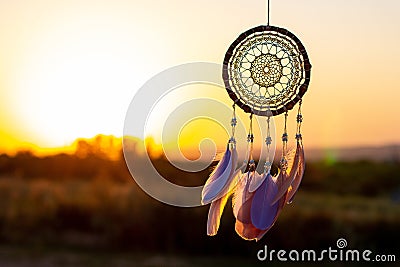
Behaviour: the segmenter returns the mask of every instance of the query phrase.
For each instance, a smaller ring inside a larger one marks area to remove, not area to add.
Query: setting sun
[[[128,105],[136,90],[148,77],[149,65],[143,56],[144,44],[140,42],[138,37],[144,34],[145,29],[135,28],[129,13],[120,6],[114,6],[111,13],[108,5],[94,7],[89,3],[76,3],[58,2],[32,6],[27,3],[22,7],[15,3],[2,4],[3,15],[1,20],[7,23],[10,27],[2,28],[0,37],[2,44],[0,68],[2,74],[0,79],[1,119],[0,136],[3,150],[9,151],[16,147],[22,148],[34,146],[45,148],[65,146],[70,144],[78,137],[92,137],[100,133],[122,135],[123,120]],[[162,62],[163,56],[158,58]],[[9,16],[14,11],[13,17]]]
[[[133,52],[133,40],[120,32],[114,32],[110,25],[104,25],[102,17],[78,18],[66,25],[52,25],[47,29],[38,33],[21,56],[20,67],[14,71],[19,78],[15,82],[14,107],[18,109],[20,118],[36,142],[40,143],[45,146],[58,146],[70,142],[79,136],[90,137],[100,133],[118,133],[125,108],[120,102],[127,102],[123,97],[130,94],[129,85],[133,83],[133,77],[131,73],[135,73],[136,68],[131,60],[137,56]]]

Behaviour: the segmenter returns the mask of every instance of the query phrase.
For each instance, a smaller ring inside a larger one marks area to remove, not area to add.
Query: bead
[[[250,160],[249,164],[250,162],[249,167],[249,171],[255,171],[256,167],[255,162],[254,160]]]
[[[300,123],[303,121],[303,116],[300,114],[298,114],[297,117],[297,122]]]
[[[287,142],[288,140],[288,134],[286,133],[285,132],[282,136],[282,141]]]
[[[269,172],[271,169],[272,163],[268,161],[266,161],[264,165],[264,168],[266,172]]]
[[[247,137],[247,142],[249,142],[253,143],[254,139],[254,138],[253,134],[249,134]]]
[[[236,141],[234,137],[232,137],[229,139],[229,143],[234,144],[236,144]]]
[[[282,158],[280,161],[280,165],[282,170],[284,171],[287,170],[288,166],[288,162],[287,162],[286,158]]]
[[[268,145],[270,145],[272,142],[272,138],[269,136],[265,139],[265,143]]]
[[[233,117],[231,120],[231,126],[233,127],[237,125],[237,121],[236,117]]]
[[[296,134],[296,138],[295,136],[296,140],[302,140],[302,135],[300,134]]]

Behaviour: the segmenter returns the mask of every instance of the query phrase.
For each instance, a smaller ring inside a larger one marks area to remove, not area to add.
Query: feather
[[[251,216],[250,212],[251,208],[251,204],[255,193],[248,192],[248,188],[249,182],[248,178],[250,177],[250,173],[248,172],[243,175],[245,179],[242,180],[240,185],[246,184],[242,188],[242,194],[237,195],[235,199],[240,203],[235,203],[234,210],[235,215],[235,207],[237,210],[236,215],[235,230],[239,236],[246,240],[252,240],[256,239],[261,232],[261,230],[256,228],[251,222]]]
[[[267,175],[265,174],[259,174],[256,172],[253,178],[250,182],[249,188],[249,192],[253,192],[257,190],[259,187],[264,181],[267,177]]]
[[[279,203],[272,204],[272,201],[278,192],[278,188],[276,184],[273,180],[271,174],[265,174],[266,178],[260,187],[255,191],[252,203],[251,204],[251,223],[257,228],[261,230],[265,230],[270,228],[274,222],[277,216],[279,207]]]
[[[287,192],[280,200],[278,206],[278,210],[276,215],[272,223],[269,228],[268,228],[263,231],[259,232],[258,236],[254,239],[257,241],[261,239],[272,227],[275,223],[281,212],[282,211],[286,201]]]
[[[202,203],[205,204],[211,203],[212,201],[222,197],[222,196],[226,194],[229,189],[230,184],[234,174],[237,162],[238,155],[235,147],[231,150],[228,143],[227,149],[222,159],[219,163],[206,182],[204,187],[202,191]]]
[[[245,196],[248,195],[247,199],[243,201],[243,202],[238,211],[236,218],[239,221],[245,224],[249,224],[251,223],[251,219],[250,214],[252,204],[254,195],[254,193],[248,193],[248,191],[245,195]],[[247,191],[246,189],[245,192]]]
[[[232,202],[233,214],[236,219],[239,210],[242,203],[243,194],[247,181],[246,182],[247,173],[242,173],[235,188],[233,193]]]
[[[216,235],[220,224],[220,219],[228,199],[233,194],[235,186],[236,186],[239,175],[237,170],[235,173],[234,179],[232,179],[228,187],[226,188],[228,189],[226,194],[219,198],[211,202],[210,208],[209,209],[207,225],[207,234],[211,236],[212,236]]]
[[[227,194],[228,194],[228,192],[233,190],[237,183],[239,176],[238,178],[241,169],[235,169],[237,164],[238,158],[238,154],[236,149],[233,149],[231,159],[231,166],[230,173],[225,183],[220,191],[214,198],[214,199],[218,199],[222,197]]]
[[[203,204],[211,202],[208,215],[207,228],[207,234],[211,236],[216,235],[220,224],[220,219],[222,215],[224,208],[236,185],[239,178],[240,169],[235,170],[238,158],[237,152],[235,147],[232,148],[232,151],[229,150],[229,143],[228,148],[223,157],[221,165],[217,166],[216,170],[212,173],[207,181],[202,193],[202,200]],[[228,159],[230,163],[226,164],[226,159]]]
[[[301,145],[299,141],[298,144],[299,150],[299,166],[293,181],[287,195],[287,203],[291,203],[292,202],[297,191],[299,187],[303,177],[305,169],[305,163],[304,150],[302,144]]]
[[[247,173],[243,173],[238,182],[233,194],[232,203],[234,217],[237,218],[239,211],[241,207],[251,196],[252,195],[248,192],[249,180],[251,177],[251,173],[249,172],[245,172]]]
[[[299,142],[298,143],[295,151],[294,158],[293,158],[289,156],[287,160],[288,160],[288,164],[289,168],[285,171],[281,171],[279,175],[278,176],[277,181],[278,191],[276,195],[273,199],[271,204],[273,205],[281,199],[282,197],[288,190],[294,180],[297,173],[298,173],[301,149]]]
[[[207,225],[207,235],[212,236],[216,235],[219,228],[220,223],[220,219],[222,215],[225,205],[231,194],[230,192],[222,197],[212,202],[209,209]]]
[[[226,168],[228,164],[230,159],[231,153],[229,146],[229,144],[227,144],[227,146],[226,150],[222,156],[221,160],[219,162],[210,175],[209,179],[206,181],[206,185],[207,184],[214,180],[222,174]]]
[[[273,224],[276,220],[277,216],[276,216],[271,226],[268,228],[264,230],[258,228],[254,226],[251,222],[249,223],[244,223],[240,220],[236,220],[235,225],[235,230],[239,236],[246,240],[255,240],[257,241],[261,239],[271,228]],[[251,220],[251,217],[244,219],[246,221]],[[279,209],[278,211],[278,215],[279,213],[281,209]],[[251,216],[251,214],[247,213],[248,214]]]
[[[235,226],[235,230],[240,237],[246,240],[257,240],[261,239],[259,237],[264,235],[263,231],[255,227],[254,225],[250,224],[245,224],[237,220],[236,221]]]
[[[251,193],[248,189],[251,179],[249,173],[244,173],[240,179],[234,193],[233,204],[233,211],[236,218],[235,226],[235,230],[239,236],[246,240],[259,240],[269,231],[276,221],[280,213],[284,206],[286,198],[286,193],[272,209],[268,201],[263,205],[267,211],[271,211],[269,217],[267,214],[260,206],[255,196],[257,193],[263,196],[265,192],[267,196],[269,195],[267,185],[272,187],[276,194],[277,190],[276,177],[273,177],[269,174],[265,174],[266,176],[262,185],[258,188],[256,192]],[[262,220],[257,220],[264,225],[259,227],[268,227],[264,229],[260,229],[253,224],[259,217],[264,219]]]

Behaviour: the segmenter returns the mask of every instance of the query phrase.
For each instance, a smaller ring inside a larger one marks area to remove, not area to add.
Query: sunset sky
[[[118,0],[113,1],[91,0],[16,0],[0,2],[0,151],[11,152],[21,148],[31,147],[48,148],[69,145],[76,137],[92,137],[100,133],[122,136],[125,113],[131,100],[140,86],[156,74],[165,69],[183,63],[201,61],[222,63],[225,52],[233,40],[242,32],[252,27],[266,23],[266,0],[232,0],[206,1],[184,0],[154,1]],[[400,30],[400,2],[395,0],[372,1],[368,0],[344,0],[332,1],[310,0],[271,0],[271,24],[289,29],[299,37],[307,49],[313,67],[310,87],[304,98],[303,113],[305,118],[303,128],[304,141],[310,147],[344,147],[400,143],[400,66]],[[186,129],[187,135],[182,141],[185,145],[197,147],[198,138],[203,138],[212,131],[204,131],[200,137],[193,136],[193,130]],[[226,136],[214,133],[217,143],[223,143]],[[218,97],[229,103],[228,95]],[[196,124],[193,129],[202,129],[201,124]],[[173,99],[168,105],[174,106]]]

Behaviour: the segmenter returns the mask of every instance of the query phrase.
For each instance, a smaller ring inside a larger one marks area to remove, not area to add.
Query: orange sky
[[[187,62],[204,61],[221,63],[228,45],[244,30],[266,22],[265,1],[257,0],[245,1],[233,0],[207,1],[181,0],[158,1],[44,0],[1,1],[0,9],[0,150],[9,152],[22,147],[36,146],[45,148],[69,145],[76,137],[92,137],[99,133],[121,136],[126,110],[137,89],[155,74],[169,67]],[[400,143],[400,118],[398,108],[400,96],[399,64],[400,60],[399,1],[365,1],[347,0],[331,1],[309,0],[271,1],[271,24],[287,28],[299,37],[307,49],[313,66],[311,84],[304,100],[303,111],[305,119],[303,129],[305,143],[310,147],[327,147],[373,145]],[[192,134],[200,125],[190,125],[182,133],[182,145],[196,147],[206,134],[215,135],[216,142],[223,144],[226,136],[206,131],[198,136]]]

